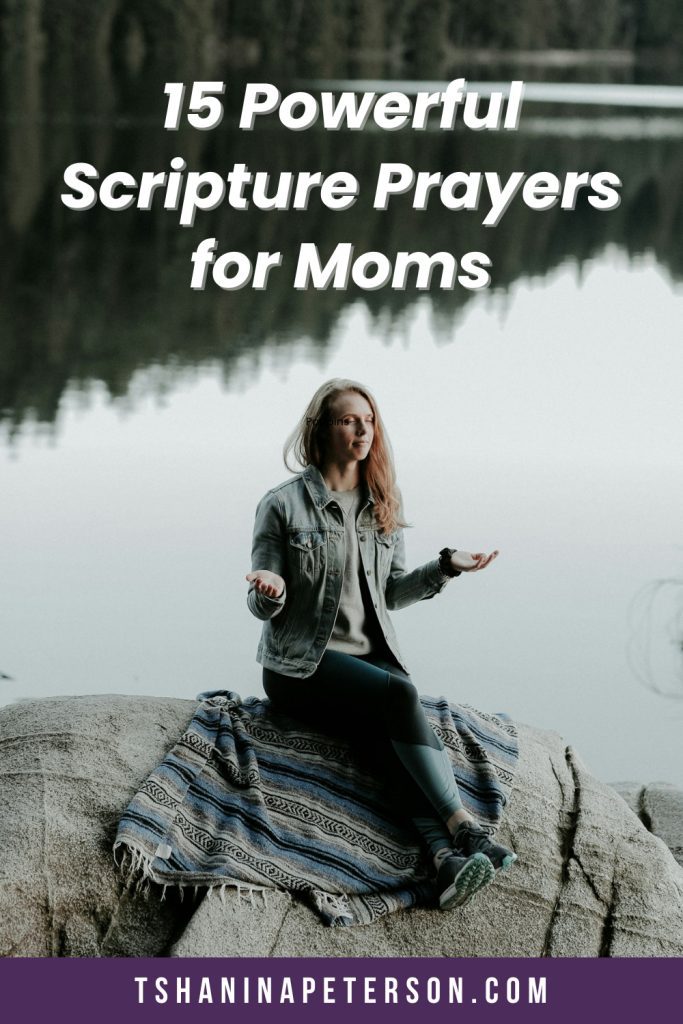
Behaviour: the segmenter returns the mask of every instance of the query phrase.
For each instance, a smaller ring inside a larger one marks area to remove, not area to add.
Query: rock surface
[[[667,783],[657,782],[646,785],[630,782],[614,784],[614,788],[620,793],[627,803],[649,831],[663,840],[679,864],[683,867],[683,791]]]
[[[277,891],[249,902],[235,893],[181,898],[170,888],[162,902],[155,886],[146,898],[127,887],[112,860],[111,848],[119,816],[139,786],[177,740],[193,714],[195,701],[111,696],[26,701],[0,709],[0,956],[683,956],[683,871],[662,839],[667,838],[680,858],[683,823],[683,793],[665,785],[620,787],[637,813],[610,787],[593,778],[558,734],[520,727],[520,760],[515,787],[500,834],[519,854],[518,864],[465,907],[445,914],[428,910],[403,911],[367,927],[327,929],[308,907]],[[651,834],[640,819],[646,820],[658,835]]]

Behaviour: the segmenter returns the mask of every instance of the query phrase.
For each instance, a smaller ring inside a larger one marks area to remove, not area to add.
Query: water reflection
[[[517,279],[544,276],[570,259],[580,269],[611,244],[635,258],[651,252],[675,282],[683,277],[683,153],[679,139],[680,121],[670,121],[669,130],[642,138],[635,132],[616,138],[609,130],[585,135],[571,119],[550,118],[550,130],[532,117],[529,131],[503,135],[484,133],[336,133],[263,130],[242,134],[226,127],[214,132],[163,132],[163,87],[160,81],[131,122],[107,121],[107,108],[101,108],[97,122],[56,123],[36,116],[4,125],[1,229],[13,254],[0,275],[3,326],[0,350],[0,405],[2,418],[10,433],[28,418],[54,423],[67,383],[101,380],[113,396],[126,395],[134,372],[151,364],[166,364],[180,379],[188,366],[216,360],[228,380],[241,354],[288,346],[303,336],[324,352],[341,313],[360,297],[374,316],[396,329],[422,293],[411,290],[293,292],[287,269],[272,277],[267,292],[191,292],[189,256],[200,239],[215,234],[221,251],[235,248],[252,256],[261,249],[283,251],[283,268],[292,268],[300,242],[313,241],[328,255],[338,242],[353,240],[358,254],[368,250],[485,251],[493,258],[493,288],[505,292]],[[114,170],[164,170],[179,153],[196,170],[223,170],[240,160],[256,171],[349,169],[361,181],[361,198],[352,209],[339,214],[313,202],[308,212],[242,212],[223,208],[197,217],[194,229],[180,229],[175,213],[161,209],[115,213],[99,208],[78,215],[59,203],[64,167],[76,160],[90,161],[104,174]],[[405,162],[420,171],[495,170],[504,178],[515,170],[613,170],[624,182],[620,209],[603,215],[581,202],[573,212],[554,208],[539,214],[514,203],[494,231],[482,228],[480,213],[450,213],[434,203],[425,212],[411,209],[409,197],[392,202],[386,212],[371,210],[372,187],[381,161]],[[430,297],[437,318],[451,328],[473,295],[458,287],[451,292],[433,291]]]

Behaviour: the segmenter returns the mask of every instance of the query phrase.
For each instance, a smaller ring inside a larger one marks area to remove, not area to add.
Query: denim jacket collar
[[[332,495],[326,485],[321,472],[315,465],[311,464],[302,472],[302,477],[312,499],[319,509],[324,508],[330,501],[334,500]],[[374,504],[375,500],[369,487],[364,479],[360,482],[366,499]]]

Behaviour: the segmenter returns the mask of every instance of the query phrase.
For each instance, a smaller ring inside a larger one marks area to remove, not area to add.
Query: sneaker
[[[453,837],[452,843],[455,854],[466,858],[478,853],[484,854],[490,861],[496,871],[508,869],[517,859],[517,855],[511,850],[499,844],[492,842],[484,829],[476,822],[467,820],[461,823]]]
[[[437,870],[436,885],[440,909],[446,910],[463,905],[469,901],[480,888],[491,882],[495,874],[491,861],[481,853],[476,853],[472,856],[467,858],[451,854],[444,858]]]

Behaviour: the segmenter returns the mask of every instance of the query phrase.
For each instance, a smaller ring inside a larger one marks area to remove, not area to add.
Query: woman
[[[402,519],[391,449],[375,402],[368,389],[352,380],[335,379],[321,385],[285,446],[285,465],[293,453],[305,471],[268,492],[257,506],[247,606],[264,624],[257,657],[263,668],[263,687],[275,706],[318,727],[334,727],[350,738],[378,749],[389,782],[426,842],[434,859],[440,908],[462,905],[500,869],[507,868],[517,857],[511,850],[494,843],[463,808],[446,750],[429,725],[402,658],[387,612],[439,594],[453,576],[485,569],[499,552],[471,554],[444,547],[437,559],[406,572]]]

